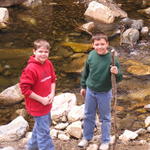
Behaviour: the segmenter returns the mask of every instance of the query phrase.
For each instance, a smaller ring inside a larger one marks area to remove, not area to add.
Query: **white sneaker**
[[[83,139],[79,142],[78,147],[79,147],[83,148],[84,146],[84,148],[88,145],[89,141],[85,139]]]
[[[99,150],[108,150],[109,148],[109,143],[102,143],[99,148]]]

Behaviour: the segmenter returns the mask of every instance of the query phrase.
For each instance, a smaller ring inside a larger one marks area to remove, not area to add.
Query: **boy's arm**
[[[56,83],[55,82],[51,84],[51,92],[48,96],[49,100],[49,103],[53,103],[52,102],[54,98],[55,94]]]
[[[35,94],[37,93],[32,92],[29,97],[43,104],[44,105],[50,104],[49,103],[49,98],[47,97],[40,97],[42,96]]]
[[[84,66],[84,69],[81,76],[81,82],[80,80],[81,87],[82,89],[86,89],[86,81],[88,77],[89,73],[89,66],[87,60]]]

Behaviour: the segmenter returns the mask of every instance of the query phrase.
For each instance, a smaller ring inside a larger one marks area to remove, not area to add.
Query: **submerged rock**
[[[140,65],[136,65],[130,66],[127,70],[128,72],[133,74],[136,75],[149,75],[150,73],[150,66],[142,64]]]
[[[14,5],[18,5],[26,1],[27,0],[0,0],[0,6],[3,7],[9,7]]]
[[[65,46],[71,47],[74,52],[81,52],[79,53],[83,52],[86,52],[90,49],[92,48],[92,44],[79,43],[73,42],[64,42],[60,45]]]

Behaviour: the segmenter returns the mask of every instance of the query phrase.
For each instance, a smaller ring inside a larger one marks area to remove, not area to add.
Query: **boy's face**
[[[93,45],[94,50],[95,49],[98,54],[103,55],[107,53],[109,51],[107,49],[109,44],[105,39],[102,39],[98,40],[94,40]]]
[[[49,49],[48,49],[45,47],[41,47],[35,50],[33,50],[34,56],[35,54],[35,59],[38,61],[43,64],[48,58],[49,54]]]

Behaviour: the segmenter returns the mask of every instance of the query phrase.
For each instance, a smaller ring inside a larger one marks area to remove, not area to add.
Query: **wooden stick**
[[[115,141],[113,145],[113,150],[115,150],[116,146],[116,144],[118,137],[118,132],[117,125],[116,121],[117,123],[116,118],[116,112],[117,98],[117,89],[116,78],[115,74],[112,73],[111,75],[112,89],[112,93],[113,107],[113,112],[112,110],[113,114],[112,114],[114,117],[114,127],[115,137]],[[112,66],[115,66],[115,50],[114,49],[111,51],[112,55]]]

